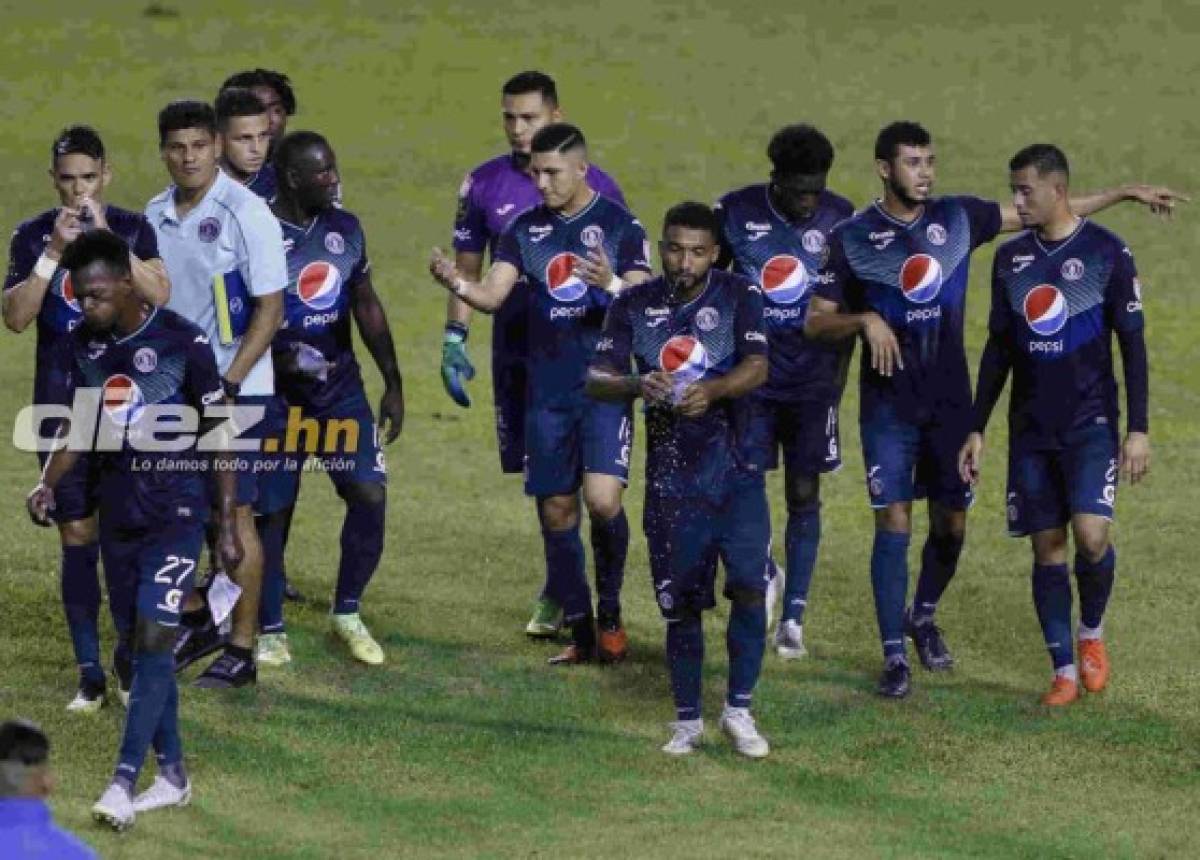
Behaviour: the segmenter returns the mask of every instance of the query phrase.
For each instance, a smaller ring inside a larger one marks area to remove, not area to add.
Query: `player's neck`
[[[295,226],[306,227],[314,221],[319,215],[319,210],[306,213],[297,201],[286,198],[280,193],[271,204],[272,211],[279,219]]]
[[[914,221],[922,215],[926,204],[903,200],[888,189],[881,202],[881,207],[886,214],[895,219],[906,223]]]
[[[125,337],[137,331],[145,322],[151,310],[143,303],[139,302],[133,302],[119,313],[115,321],[113,331],[118,339]]]
[[[591,187],[585,184],[568,202],[564,207],[558,210],[558,214],[565,218],[569,218],[583,210],[592,203],[597,194]]]
[[[1063,209],[1037,228],[1037,233],[1040,239],[1051,242],[1057,242],[1069,237],[1077,230],[1081,219],[1068,209]]]
[[[257,173],[246,173],[237,168],[230,162],[223,157],[220,161],[220,166],[222,170],[239,183],[245,185],[249,183]]]
[[[200,203],[215,183],[219,174],[215,171],[207,183],[201,187],[190,189],[186,189],[179,186],[175,186],[174,199],[176,207],[176,213],[179,217],[183,217]]]

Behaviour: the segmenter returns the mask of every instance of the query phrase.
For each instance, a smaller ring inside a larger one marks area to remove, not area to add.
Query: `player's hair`
[[[327,139],[322,135],[316,132],[303,130],[288,133],[281,138],[276,145],[273,160],[273,164],[278,174],[282,176],[293,164],[298,155],[303,151],[313,146],[329,146]]]
[[[214,103],[214,109],[218,125],[222,130],[226,129],[230,120],[238,117],[257,116],[265,114],[267,109],[264,103],[252,90],[242,87],[229,87],[221,90]]]
[[[540,94],[544,102],[552,107],[558,107],[558,96],[556,83],[553,78],[542,72],[534,70],[520,72],[506,81],[502,88],[502,95],[507,96],[521,95],[536,92]]]
[[[833,145],[819,129],[807,124],[793,124],[778,130],[772,137],[767,148],[767,153],[776,174],[783,176],[825,174],[830,170],[834,159]]]
[[[9,720],[0,725],[0,797],[17,796],[23,791],[28,768],[46,764],[49,756],[49,740],[38,726],[25,720]]]
[[[1052,144],[1036,143],[1025,147],[1016,153],[1009,162],[1009,171],[1016,171],[1031,166],[1035,168],[1039,176],[1044,176],[1050,173],[1060,173],[1069,178],[1070,173],[1068,160],[1064,152],[1058,147]]]
[[[532,139],[530,146],[531,153],[547,153],[554,152],[563,153],[577,149],[586,149],[586,140],[581,130],[572,124],[564,123],[552,123],[545,126],[536,133]]]
[[[928,131],[919,124],[911,121],[898,121],[890,124],[881,129],[876,139],[874,153],[875,159],[891,162],[896,155],[899,147],[903,145],[922,147],[929,146],[932,142],[932,138]]]
[[[215,110],[208,104],[197,100],[178,100],[170,103],[161,110],[158,116],[158,127],[161,147],[165,145],[167,136],[172,131],[195,128],[206,130],[215,137],[218,132]]]
[[[58,158],[71,154],[82,154],[102,162],[105,158],[105,149],[102,141],[95,129],[87,125],[73,125],[63,129],[56,137],[50,147],[52,167]]]
[[[250,88],[261,86],[269,87],[277,93],[287,115],[291,116],[295,114],[297,109],[296,99],[289,77],[285,74],[275,71],[262,68],[236,73],[227,78],[221,86],[221,90],[233,87]]]
[[[101,262],[107,266],[112,273],[122,278],[130,276],[131,272],[129,245],[120,236],[107,229],[98,228],[84,231],[64,249],[59,265],[73,275],[78,271],[91,264]]]
[[[668,209],[663,219],[663,236],[672,227],[681,227],[708,231],[715,242],[720,235],[720,226],[718,218],[713,209],[703,203],[692,201],[687,201],[675,205]]]

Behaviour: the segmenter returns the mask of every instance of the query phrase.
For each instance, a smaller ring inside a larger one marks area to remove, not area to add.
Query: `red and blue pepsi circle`
[[[297,295],[309,307],[319,311],[327,310],[336,303],[340,295],[341,275],[336,267],[324,261],[313,261],[302,269],[297,280]]]
[[[920,304],[928,303],[938,295],[942,282],[942,268],[937,259],[927,254],[914,254],[905,260],[900,271],[900,286],[905,296],[909,301]]]
[[[761,270],[761,278],[764,294],[773,304],[793,304],[803,296],[809,284],[809,279],[803,262],[795,256],[781,254],[770,258]]]
[[[677,335],[670,338],[662,347],[659,354],[659,363],[662,369],[671,374],[675,383],[688,383],[697,381],[703,377],[708,368],[708,357],[706,349],[700,341],[690,335]]]
[[[1054,335],[1062,329],[1069,317],[1069,308],[1065,297],[1059,289],[1049,284],[1042,284],[1035,287],[1026,295],[1023,305],[1024,316],[1029,326],[1036,334],[1044,336]]]
[[[545,275],[545,282],[552,297],[559,302],[573,302],[581,298],[587,293],[588,284],[575,273],[577,259],[575,255],[569,252],[561,252],[553,257],[546,266]]]
[[[123,426],[136,422],[146,405],[145,399],[136,381],[124,374],[115,374],[105,381],[102,388],[102,402],[105,412],[114,423]]]
[[[76,298],[71,277],[69,272],[64,272],[63,276],[60,283],[60,292],[62,300],[71,310],[82,313],[81,306]]]

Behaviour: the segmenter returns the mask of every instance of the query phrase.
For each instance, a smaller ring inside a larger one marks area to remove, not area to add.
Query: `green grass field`
[[[63,124],[86,120],[102,129],[117,175],[108,200],[137,210],[168,181],[157,155],[154,114],[168,98],[211,95],[228,72],[261,64],[291,73],[302,108],[290,127],[323,130],[338,149],[349,207],[363,218],[405,371],[409,418],[389,456],[392,479],[387,552],[363,613],[389,653],[381,670],[353,666],[324,634],[341,506],[321,476],[309,478],[291,540],[289,570],[315,604],[290,613],[294,667],[262,674],[257,689],[224,696],[186,688],[181,702],[185,747],[197,794],[191,809],[147,816],[124,837],[95,829],[87,811],[110,775],[123,712],[68,719],[74,672],[57,597],[55,535],[27,524],[21,500],[35,478],[33,458],[6,445],[0,453],[6,520],[0,542],[0,715],[24,714],[50,731],[59,781],[54,813],[107,857],[878,857],[1194,857],[1200,833],[1200,582],[1194,573],[1200,403],[1196,379],[1200,203],[1166,224],[1128,206],[1101,216],[1135,251],[1145,286],[1152,366],[1153,477],[1120,495],[1118,584],[1107,625],[1116,669],[1111,689],[1058,714],[1037,707],[1049,670],[1029,595],[1029,548],[1004,536],[1001,422],[997,422],[963,562],[941,614],[959,669],[945,678],[919,673],[909,701],[887,704],[872,694],[879,658],[867,569],[871,523],[862,486],[853,385],[842,411],[847,468],[825,483],[825,538],[806,623],[813,658],[796,666],[768,657],[755,708],[773,754],[762,764],[739,760],[717,736],[702,754],[677,762],[658,753],[671,711],[643,538],[635,532],[625,592],[634,659],[618,669],[549,670],[550,647],[519,635],[542,572],[533,508],[495,466],[484,323],[474,329],[475,407],[459,411],[443,394],[437,372],[444,293],[424,273],[430,246],[448,243],[455,191],[465,170],[501,150],[497,88],[511,72],[537,66],[557,76],[568,116],[589,134],[596,160],[620,179],[635,210],[654,230],[666,206],[685,198],[706,199],[766,175],[765,143],[775,127],[803,119],[823,127],[839,150],[830,185],[861,204],[877,192],[870,151],[878,127],[900,116],[925,122],[939,143],[939,189],[1004,198],[1009,155],[1034,139],[1058,142],[1072,159],[1079,190],[1144,178],[1200,193],[1194,168],[1200,6],[1157,2],[859,3],[832,4],[659,2],[458,4],[166,2],[180,14],[144,17],[141,2],[0,4],[0,175],[6,185],[0,223],[11,225],[54,203],[45,173],[49,141]],[[10,421],[31,391],[33,336],[0,336],[1,415]],[[723,607],[710,615],[706,703],[712,729],[724,686]],[[982,341],[990,248],[976,254],[968,336],[973,364]],[[642,482],[634,478],[627,508],[640,522]],[[777,479],[771,493],[780,535],[783,509]]]

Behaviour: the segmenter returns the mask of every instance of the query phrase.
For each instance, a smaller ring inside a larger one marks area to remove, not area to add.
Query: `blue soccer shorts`
[[[881,509],[892,503],[907,502],[923,498],[951,510],[966,510],[974,502],[971,485],[961,480],[958,468],[958,452],[970,431],[972,418],[970,406],[945,404],[920,421],[904,420],[888,406],[875,405],[859,422],[866,472],[867,486],[871,508]]]
[[[746,440],[753,459],[763,469],[777,469],[781,448],[786,471],[799,474],[814,475],[835,471],[841,467],[840,445],[837,405],[816,401],[784,402],[753,396],[748,401],[748,420]]]
[[[612,475],[627,485],[633,437],[632,411],[628,404],[605,402],[586,397],[566,406],[531,407],[526,414],[526,446],[525,491],[528,496],[541,497],[573,494],[581,487],[583,472]]]

